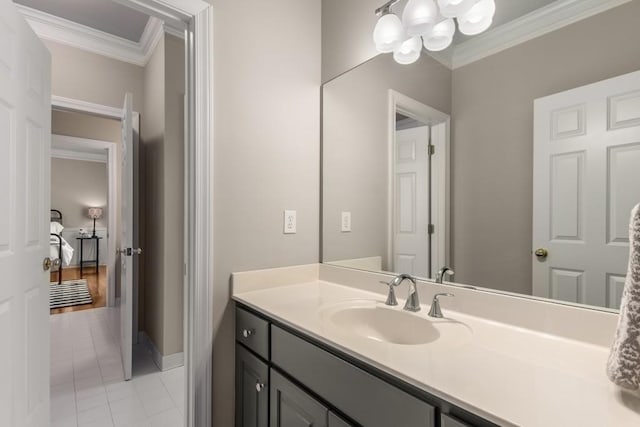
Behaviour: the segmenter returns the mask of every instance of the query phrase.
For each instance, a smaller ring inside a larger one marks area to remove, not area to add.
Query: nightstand
[[[80,265],[80,277],[84,276],[83,275],[83,265],[86,263],[95,263],[96,269],[96,275],[100,274],[99,273],[99,241],[103,237],[95,236],[90,236],[88,237],[75,237],[79,241],[80,251],[79,263]],[[96,256],[95,259],[85,260],[83,252],[84,242],[86,240],[94,242],[95,248],[95,252]]]

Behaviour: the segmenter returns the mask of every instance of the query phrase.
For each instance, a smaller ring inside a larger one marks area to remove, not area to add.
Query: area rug
[[[87,281],[83,279],[78,280],[64,281],[60,284],[52,283],[50,287],[50,309],[94,303],[87,286]]]

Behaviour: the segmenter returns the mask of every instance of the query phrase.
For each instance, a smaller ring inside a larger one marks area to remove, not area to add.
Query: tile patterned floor
[[[184,401],[184,370],[180,368],[160,372],[145,349],[134,345],[133,380],[124,382],[117,329],[117,311],[108,307],[50,316],[51,338],[51,427],[58,427],[165,427],[183,427]]]

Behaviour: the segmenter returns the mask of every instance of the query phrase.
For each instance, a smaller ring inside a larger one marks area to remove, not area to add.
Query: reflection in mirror
[[[431,279],[445,265],[455,270],[454,282],[570,302],[616,309],[619,305],[628,259],[628,219],[631,208],[640,201],[640,40],[640,3],[632,1],[495,52],[486,52],[464,40],[451,49],[449,61],[424,55],[414,64],[402,67],[386,55],[376,57],[323,85],[323,262],[369,270],[410,273]],[[502,34],[499,27],[488,31],[488,35]],[[465,61],[455,52],[466,52]]]

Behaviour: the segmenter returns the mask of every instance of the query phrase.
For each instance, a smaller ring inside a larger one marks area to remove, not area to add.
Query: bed
[[[57,283],[62,284],[62,277],[63,267],[70,265],[73,255],[73,248],[69,244],[62,236],[62,232],[64,228],[62,214],[60,210],[51,209],[50,220],[50,258],[53,260],[60,260],[60,262],[56,263],[57,267],[58,279]]]

